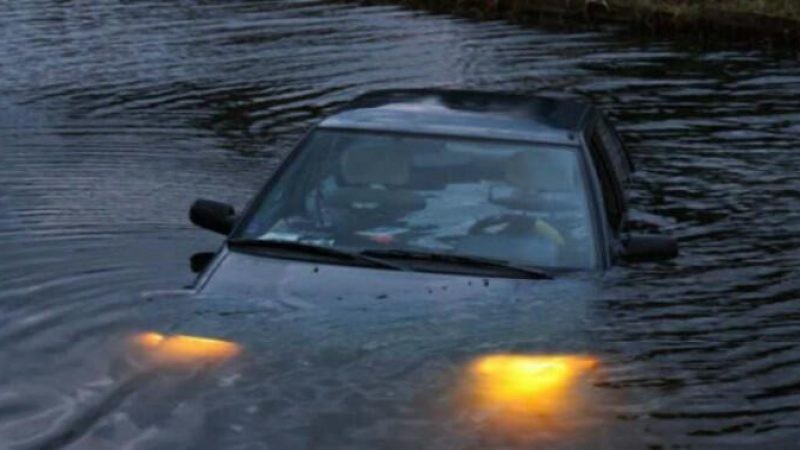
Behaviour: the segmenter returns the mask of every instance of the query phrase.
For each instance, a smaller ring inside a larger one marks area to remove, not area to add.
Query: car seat
[[[507,184],[512,187],[512,191],[503,197],[493,197],[492,201],[512,209],[540,212],[555,211],[576,207],[574,201],[579,184],[577,180],[578,175],[573,164],[569,164],[559,157],[558,150],[548,151],[523,151],[515,153],[506,163],[504,178]]]
[[[425,206],[424,198],[407,188],[411,172],[411,159],[408,151],[400,149],[384,149],[365,146],[347,148],[342,152],[339,163],[339,187],[326,196],[326,205],[345,212],[349,218],[349,229],[366,229],[377,226],[388,226],[391,222]]]

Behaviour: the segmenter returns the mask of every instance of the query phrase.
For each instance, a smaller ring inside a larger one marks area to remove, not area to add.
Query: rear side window
[[[624,146],[616,132],[607,122],[603,117],[597,122],[595,133],[606,152],[608,156],[610,165],[619,179],[624,182],[628,180],[630,174],[633,170],[632,163],[628,154]]]
[[[610,157],[604,150],[602,140],[598,133],[594,133],[589,142],[590,153],[599,179],[602,187],[605,206],[609,224],[615,230],[620,230],[626,209],[623,189]]]

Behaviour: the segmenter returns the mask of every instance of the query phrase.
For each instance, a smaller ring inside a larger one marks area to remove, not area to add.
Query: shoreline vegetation
[[[626,23],[642,30],[654,33],[675,33],[686,35],[714,36],[739,40],[749,40],[767,38],[795,45],[800,44],[800,0],[360,0],[364,4],[398,4],[439,13],[452,13],[479,19],[505,19],[518,23],[531,23],[544,20],[574,20],[595,23]]]

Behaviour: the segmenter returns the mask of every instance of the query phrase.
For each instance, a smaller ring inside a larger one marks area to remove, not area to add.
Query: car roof
[[[344,106],[339,112],[328,117],[318,125],[322,128],[331,128],[402,132],[456,136],[508,139],[572,145],[577,143],[577,136],[586,125],[589,115],[593,110],[591,105],[574,99],[495,92],[435,89],[378,90],[361,96]]]

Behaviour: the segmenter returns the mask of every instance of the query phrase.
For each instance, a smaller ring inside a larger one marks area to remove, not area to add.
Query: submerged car
[[[324,267],[330,274],[329,279],[368,284],[393,272],[399,281],[421,273],[443,279],[455,276],[507,279],[547,279],[578,271],[604,271],[621,260],[663,260],[677,255],[677,243],[667,236],[631,234],[625,187],[634,166],[616,131],[598,109],[576,100],[497,93],[444,90],[396,90],[374,92],[358,98],[314,127],[285,160],[242,214],[235,214],[232,206],[207,200],[196,200],[189,215],[195,225],[228,236],[220,250],[211,257],[193,261],[200,274],[195,285],[196,291],[255,291],[275,288],[285,276],[309,277]]]
[[[490,93],[432,90],[383,91],[362,96],[316,126],[287,158],[241,215],[225,204],[199,199],[189,213],[194,224],[227,236],[219,251],[192,258],[199,274],[192,289],[148,294],[148,300],[167,300],[144,310],[156,315],[145,330],[135,330],[126,359],[135,367],[137,386],[155,374],[191,382],[186,392],[196,393],[203,370],[229,363],[236,366],[212,384],[221,394],[201,392],[199,403],[222,398],[223,408],[205,409],[209,416],[195,419],[192,404],[171,392],[157,413],[174,423],[212,430],[198,434],[210,448],[263,441],[280,448],[306,447],[345,448],[394,445],[393,423],[410,424],[425,448],[456,431],[455,447],[474,436],[480,444],[539,448],[577,436],[589,445],[596,434],[585,429],[605,425],[601,404],[615,417],[619,408],[607,395],[591,390],[604,356],[592,343],[609,318],[600,313],[599,324],[589,324],[597,283],[588,273],[600,273],[623,259],[656,260],[674,256],[678,249],[670,237],[632,234],[643,225],[629,210],[623,189],[634,167],[614,130],[597,109],[577,101]],[[138,393],[125,402],[152,405],[154,396]],[[406,435],[399,446],[413,446]],[[140,429],[153,426],[148,417]]]

